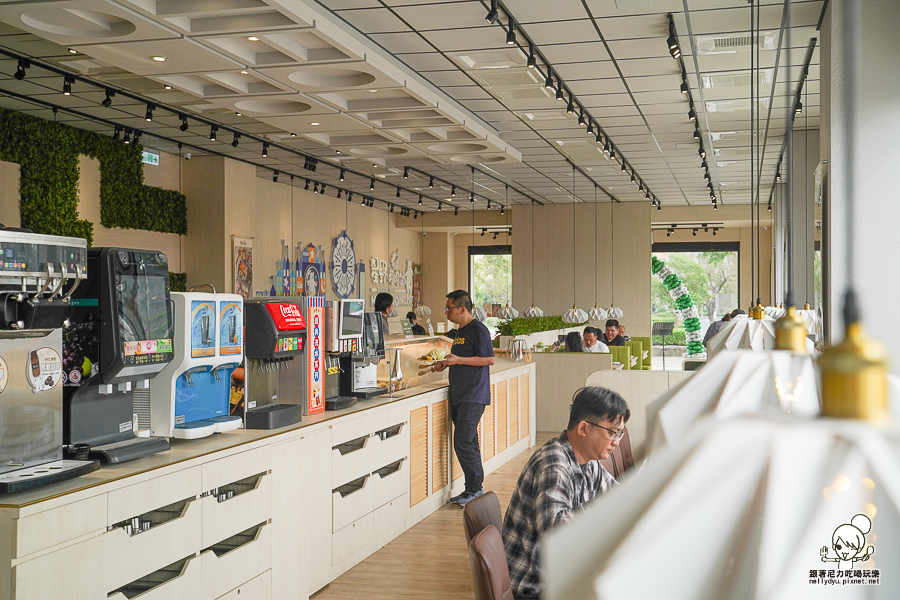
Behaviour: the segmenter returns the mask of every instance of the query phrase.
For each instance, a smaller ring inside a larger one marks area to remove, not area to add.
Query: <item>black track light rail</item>
[[[352,174],[365,179],[373,179],[372,175],[337,163],[308,154],[236,128],[224,125],[213,120],[166,105],[152,99],[143,97],[128,90],[104,83],[100,83],[75,73],[68,72],[52,64],[0,47],[0,54],[26,63],[28,67],[36,66],[44,70],[62,76],[68,84],[79,82],[111,93],[113,97],[120,96],[153,108],[150,112],[155,111],[164,111],[177,116],[184,125],[188,119],[209,127],[214,131],[236,135],[241,139],[248,139],[262,144],[265,157],[271,149],[277,149],[315,163],[321,163],[345,174]],[[59,106],[6,90],[0,90],[4,94],[66,112],[80,118],[113,126],[124,127],[112,121]],[[166,141],[189,147],[203,153],[214,154],[249,164],[272,171],[277,171],[272,167],[256,163],[203,147],[195,146],[173,139],[165,137],[154,132],[153,136]],[[392,182],[383,185],[405,191],[409,194],[426,198],[437,205],[439,210],[444,201]],[[313,180],[303,174],[297,177]],[[395,204],[380,199],[389,206]],[[418,209],[411,209],[420,212],[424,212]]]
[[[410,166],[404,166],[404,174],[413,173],[423,179],[429,179],[429,186],[431,181],[444,184],[447,188],[454,189],[458,188],[461,191],[469,192],[474,195],[475,199],[480,199],[506,207],[506,203],[489,198],[483,194],[479,194],[472,190],[467,190],[463,186],[451,183],[447,180],[431,174],[423,170]],[[470,169],[494,180],[507,185],[509,189],[532,201],[544,206],[544,203],[530,195],[490,174],[484,172],[473,165],[469,165]]]

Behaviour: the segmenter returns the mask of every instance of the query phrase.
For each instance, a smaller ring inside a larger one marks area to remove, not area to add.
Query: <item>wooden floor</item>
[[[315,600],[344,600],[439,599],[446,600],[459,599],[472,600],[474,596],[469,561],[462,524],[462,509],[455,505],[447,504],[311,597]],[[496,471],[485,478],[484,489],[497,493],[504,513],[520,473],[532,452],[557,433],[538,432],[536,436],[536,445],[513,459]]]

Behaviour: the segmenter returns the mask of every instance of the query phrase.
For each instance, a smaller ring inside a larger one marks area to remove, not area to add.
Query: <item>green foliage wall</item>
[[[533,333],[545,331],[569,328],[587,324],[572,324],[564,322],[561,316],[555,315],[554,316],[534,317],[521,317],[500,322],[498,327],[501,335],[506,336],[527,335]]]
[[[170,291],[177,292],[185,292],[187,291],[186,287],[187,273],[169,272]]]
[[[143,185],[142,146],[128,145],[109,137],[0,108],[0,160],[20,164],[21,225],[38,233],[82,237],[92,243],[93,223],[78,219],[79,154],[83,154],[100,161],[101,183],[100,189],[101,211],[101,224],[107,227],[138,229],[167,233],[187,234],[186,204],[184,195],[178,192]]]

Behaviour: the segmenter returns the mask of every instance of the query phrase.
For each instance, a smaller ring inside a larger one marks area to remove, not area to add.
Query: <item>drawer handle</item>
[[[217,502],[223,502],[256,489],[259,487],[263,478],[269,472],[265,471],[231,483],[226,485],[201,494],[201,497],[211,496],[216,498]]]
[[[340,493],[341,497],[346,497],[362,489],[365,485],[369,476],[368,474],[342,485],[334,489],[333,488],[333,493]]]
[[[143,577],[127,584],[109,593],[109,597],[117,593],[129,599],[159,587],[178,577],[183,576],[194,556],[194,555],[175,562]]]
[[[119,522],[107,527],[107,531],[111,531],[117,528],[122,528],[130,536],[136,535],[153,527],[159,526],[184,516],[189,506],[196,498],[191,497],[166,506],[152,510],[124,521]]]
[[[375,435],[379,437],[382,442],[401,433],[402,429],[406,422],[403,422],[396,425],[377,431]]]
[[[217,558],[251,543],[257,539],[266,523],[261,523],[209,547],[203,550],[203,552],[210,550],[214,552]]]
[[[335,446],[332,448],[338,450],[342,456],[360,450],[364,448],[370,435],[368,434]]]
[[[400,471],[403,463],[407,459],[404,457],[379,469],[375,471],[382,479]]]

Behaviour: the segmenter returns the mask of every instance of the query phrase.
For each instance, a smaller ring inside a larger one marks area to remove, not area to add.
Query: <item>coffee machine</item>
[[[304,299],[297,297],[270,297],[246,300],[244,304],[245,328],[245,351],[247,362],[244,370],[245,398],[244,422],[247,428],[260,429],[273,429],[288,426],[301,421],[307,397],[303,387],[303,366],[304,345],[307,333],[307,325],[301,303]]]
[[[63,345],[70,374],[64,388],[64,437],[67,444],[85,444],[90,446],[90,456],[109,463],[123,462],[169,449],[169,441],[160,437],[138,437],[135,433],[134,390],[149,390],[151,380],[174,359],[174,317],[171,307],[167,256],[155,251],[115,248],[93,248],[88,251],[88,279],[73,294],[63,335]]]
[[[72,295],[86,279],[87,259],[86,239],[40,235],[21,230],[1,229],[0,234],[0,349],[0,493],[14,493],[73,478],[97,470],[98,461],[80,460],[63,460],[63,402],[62,385],[65,379],[61,329]],[[82,457],[76,452],[69,454]]]
[[[361,342],[357,350],[340,358],[340,392],[342,396],[352,396],[362,400],[367,400],[387,393],[388,389],[377,386],[377,365],[386,355],[385,350],[383,322],[381,314],[374,312],[364,312]]]
[[[150,435],[181,439],[195,439],[240,428],[242,424],[242,417],[229,415],[232,371],[239,366],[243,358],[242,313],[243,299],[237,295],[210,293],[193,292],[194,287],[190,293],[171,293],[174,308],[175,328],[174,358],[150,384]]]

